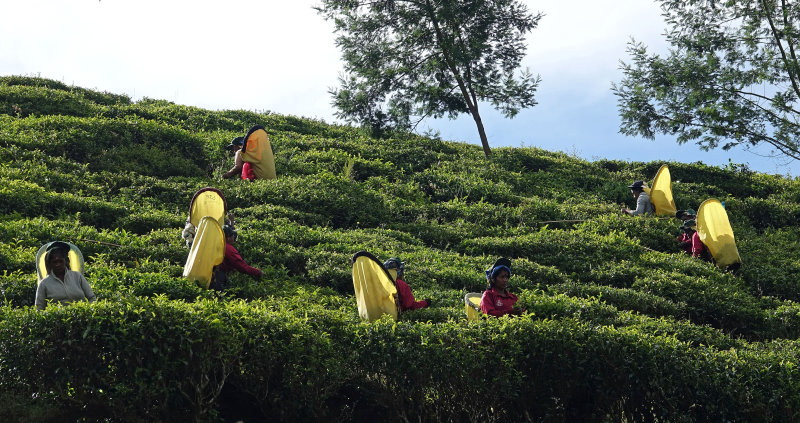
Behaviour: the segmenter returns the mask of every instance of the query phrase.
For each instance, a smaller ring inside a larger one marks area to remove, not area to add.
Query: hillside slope
[[[389,139],[373,139],[360,129],[270,113],[207,110],[148,99],[133,103],[128,97],[67,86],[52,80],[12,76],[0,78],[0,289],[4,302],[0,318],[0,414],[19,420],[63,418],[65,412],[91,420],[148,421],[261,419],[344,420],[517,421],[785,421],[800,418],[798,380],[800,321],[800,181],[734,167],[724,169],[697,164],[669,163],[677,208],[695,208],[710,196],[725,201],[744,264],[739,278],[681,254],[675,241],[679,220],[620,216],[620,205],[633,206],[627,187],[633,180],[651,181],[662,162],[587,161],[534,148],[498,148],[488,161],[478,146],[400,134]],[[224,296],[195,287],[180,277],[188,251],[180,236],[192,194],[206,185],[222,189],[239,225],[237,247],[245,259],[268,275],[259,281],[235,273]],[[360,323],[353,298],[350,257],[363,249],[383,259],[396,255],[406,262],[406,278],[418,298],[432,298],[434,307],[401,314],[399,322]],[[39,246],[54,239],[77,243],[86,258],[86,274],[101,302],[32,310],[36,285],[34,258]],[[463,295],[485,289],[484,270],[500,255],[511,257],[515,273],[509,283],[529,315],[467,323],[463,308]],[[278,180],[248,183],[219,177],[232,164],[222,147],[256,123],[266,126],[274,149]]]

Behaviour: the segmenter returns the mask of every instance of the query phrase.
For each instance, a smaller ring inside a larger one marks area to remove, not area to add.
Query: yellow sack
[[[225,238],[222,228],[216,219],[208,216],[200,219],[192,246],[184,268],[183,276],[190,280],[195,282],[203,288],[208,289],[211,279],[214,266],[218,265],[224,260],[225,246]]]
[[[82,274],[84,273],[84,259],[81,252],[76,245],[68,242],[63,242],[70,247],[67,257],[69,264],[69,269]],[[45,261],[47,248],[54,243],[60,241],[54,241],[45,244],[39,249],[36,255],[36,265],[38,282],[41,282],[48,274]]]
[[[260,125],[256,125],[249,130],[244,142],[242,150],[242,159],[251,164],[253,171],[257,179],[275,179],[276,177],[274,158],[270,142],[264,127]]]
[[[364,320],[372,322],[378,319],[385,314],[390,314],[395,321],[398,317],[397,300],[397,289],[394,281],[375,256],[362,250],[353,256],[353,280],[355,295],[358,307],[359,316]]]
[[[227,211],[226,202],[222,193],[218,189],[210,187],[206,187],[197,191],[192,198],[190,205],[190,212],[189,216],[191,224],[197,228],[201,219],[206,216],[214,218],[222,227],[225,223],[226,211]]]
[[[707,246],[715,261],[717,266],[723,268],[735,263],[742,263],[736,246],[733,231],[726,212],[719,200],[715,199],[708,199],[701,204],[698,210],[696,222],[700,239]]]
[[[655,208],[656,215],[661,216],[674,216],[677,210],[673,198],[671,187],[671,176],[667,165],[665,164],[658,170],[649,193],[650,198]]]
[[[467,293],[464,298],[465,304],[465,312],[468,320],[471,321],[479,320],[484,315],[481,310],[480,305],[482,294],[480,293]]]

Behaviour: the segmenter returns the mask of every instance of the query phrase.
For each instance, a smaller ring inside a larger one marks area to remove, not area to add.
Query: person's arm
[[[38,310],[44,310],[46,306],[46,301],[47,293],[45,284],[40,282],[37,288],[36,292],[35,301],[35,305]]]
[[[429,306],[428,302],[424,300],[420,301],[416,301],[414,296],[409,286],[403,280],[397,279],[398,296],[399,294],[402,310],[416,310],[414,309],[424,308]]]
[[[82,274],[78,273],[80,281],[80,285],[86,297],[89,302],[96,302],[96,296],[86,278]]]
[[[226,259],[231,266],[238,271],[249,275],[254,277],[258,277],[264,274],[262,271],[247,264],[235,248],[226,249]]]
[[[222,175],[225,180],[241,173],[244,163],[243,158],[242,160],[241,150],[238,150],[235,154],[234,167]]]

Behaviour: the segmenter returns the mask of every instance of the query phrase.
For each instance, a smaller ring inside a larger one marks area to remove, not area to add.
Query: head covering
[[[230,144],[225,147],[228,149],[230,149],[236,146],[243,146],[244,141],[244,137],[239,136],[233,139]]]
[[[681,218],[681,216],[687,215],[696,216],[696,211],[692,209],[688,209],[684,210],[678,210],[676,213],[676,217]]]
[[[682,229],[689,229],[687,228],[695,229],[696,225],[696,221],[694,219],[690,219],[683,222],[683,224],[679,227]]]
[[[69,255],[70,247],[66,242],[60,241],[55,241],[50,244],[46,249],[45,262],[48,266],[52,255],[55,252],[61,252],[67,260]]]
[[[630,185],[627,187],[630,189],[643,190],[646,186],[646,185],[643,181],[639,180],[634,182]]]
[[[233,236],[234,240],[235,241],[238,237],[238,235],[235,229],[228,225],[224,225],[223,227],[223,231],[226,238],[229,236]]]
[[[53,242],[47,247],[46,252],[49,253],[56,250],[60,250],[65,253],[66,253],[70,250],[70,246],[66,243],[62,241],[56,241],[54,242]]]
[[[511,271],[510,267],[503,265],[498,265],[489,270],[486,270],[486,275],[489,280],[493,279],[500,271],[504,270],[508,272],[509,276],[511,276]]]
[[[490,269],[486,271],[487,280],[490,280],[494,278],[500,270],[506,270],[511,277],[511,260],[504,257],[499,257],[495,262]]]
[[[385,261],[383,265],[386,270],[395,269],[399,271],[405,270],[404,269],[404,262],[402,262],[399,258],[395,257],[392,257]]]

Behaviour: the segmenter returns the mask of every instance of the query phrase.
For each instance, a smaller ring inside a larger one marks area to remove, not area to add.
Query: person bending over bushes
[[[220,291],[224,290],[227,283],[227,273],[231,271],[238,271],[242,273],[247,274],[255,278],[261,278],[264,272],[247,264],[238,251],[233,245],[238,237],[237,233],[230,225],[224,225],[223,230],[226,242],[223,262],[216,267],[213,280],[209,287],[215,290]]]
[[[712,261],[712,256],[709,250],[701,241],[699,234],[696,230],[696,220],[686,220],[681,227],[690,239],[690,249],[689,254],[693,257],[701,259],[710,262]]]
[[[404,275],[404,262],[401,262],[399,258],[393,257],[384,262],[384,267],[387,271],[394,269],[398,273],[395,279],[398,295],[398,299],[401,312],[423,308],[430,307],[432,302],[428,299],[416,301],[414,296],[408,284],[402,279]]]
[[[68,254],[70,248],[68,244],[61,242],[55,242],[46,249],[45,264],[48,274],[39,284],[36,291],[35,304],[38,310],[44,310],[48,303],[55,302],[62,304],[68,304],[74,301],[88,300],[90,302],[96,302],[96,297],[89,283],[81,273],[69,269]]]
[[[480,305],[482,312],[487,315],[499,317],[507,314],[514,315],[523,315],[527,310],[514,306],[518,299],[517,296],[510,292],[507,288],[508,281],[511,275],[511,263],[509,259],[503,258],[499,258],[495,263],[492,268],[486,271],[488,283],[487,288],[482,295]]]
[[[621,212],[633,216],[645,214],[652,214],[655,210],[648,194],[644,192],[645,185],[643,181],[636,181],[628,187],[636,203],[636,210],[630,210],[624,207],[621,208]]]
[[[234,156],[234,166],[221,176],[226,179],[233,177],[238,174],[240,174],[242,179],[251,181],[255,179],[255,175],[250,163],[245,162],[242,157],[242,149],[244,141],[244,137],[236,137],[226,148],[232,151]]]
[[[695,220],[696,218],[696,213],[697,212],[692,209],[688,209],[684,210],[678,210],[675,215],[677,219],[682,220],[680,221]]]

